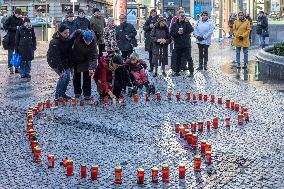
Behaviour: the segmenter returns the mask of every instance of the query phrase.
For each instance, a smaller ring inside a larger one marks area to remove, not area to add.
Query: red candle
[[[206,142],[207,141],[203,140],[201,142],[201,153],[204,153],[205,151],[206,146]]]
[[[200,172],[201,170],[201,157],[198,155],[196,155],[194,159],[194,171],[196,172]]]
[[[198,96],[199,101],[203,100],[202,99],[202,93],[199,93]]]
[[[186,168],[184,163],[180,163],[179,166],[179,179],[185,179],[186,169]]]
[[[205,151],[211,151],[212,149],[211,144],[207,142],[206,143]]]
[[[248,108],[246,106],[242,106],[241,110],[241,114],[243,114],[243,113],[248,111]]]
[[[190,92],[188,90],[186,93],[186,101],[190,101]]]
[[[218,117],[214,117],[213,120],[213,128],[216,129],[218,128],[218,123],[219,125],[218,121]]]
[[[161,101],[161,96],[160,92],[157,92],[156,95],[158,103],[159,102]]]
[[[243,113],[244,118],[246,122],[249,122],[249,113],[247,111]]]
[[[80,106],[84,106],[85,105],[85,101],[83,100],[80,101]]]
[[[203,98],[204,100],[205,103],[208,99],[208,95],[204,94]]]
[[[226,108],[230,108],[230,101],[231,100],[227,99],[225,104],[226,106]]]
[[[216,96],[212,95],[210,97],[210,102],[213,103],[215,102],[215,97]]]
[[[180,138],[184,138],[184,130],[185,130],[183,126],[180,126]]]
[[[37,132],[36,131],[32,129],[29,129],[28,132],[27,131],[29,141],[33,140],[32,139],[33,134]]]
[[[228,127],[230,126],[230,117],[226,117],[225,120],[225,126]]]
[[[41,156],[40,158],[41,154],[41,148],[39,146],[35,146],[37,147],[34,147],[34,162],[39,163],[43,162],[42,161]]]
[[[196,101],[196,96],[197,95],[193,94],[193,101]]]
[[[239,112],[239,103],[235,103],[235,111],[238,112]]]
[[[208,166],[209,165],[213,162],[212,161],[211,151],[206,151],[205,154],[205,162]]]
[[[38,108],[36,107],[34,108],[33,109],[33,116],[39,115],[38,114]]]
[[[27,130],[33,129],[33,120],[29,120],[29,123],[27,125]]]
[[[181,95],[180,92],[177,92],[176,97],[177,102],[181,101],[180,100]]]
[[[234,110],[235,109],[235,105],[234,101],[231,101],[231,105],[229,106],[231,106],[231,110]]]
[[[33,114],[32,113],[28,113],[27,118],[28,121],[33,119]]]
[[[67,160],[66,163],[67,171],[66,176],[72,176],[75,174],[73,173],[74,169],[73,160]]]
[[[218,100],[217,102],[220,106],[222,103],[222,97],[218,97]]]
[[[71,103],[73,107],[77,106],[77,102],[76,98],[73,98],[72,101],[72,103]]]
[[[194,134],[196,131],[196,124],[197,123],[193,122],[191,124],[191,130]]]
[[[150,101],[150,95],[148,94],[146,94],[145,98],[146,102]]]
[[[47,158],[48,160],[48,169],[54,168],[55,164],[55,159],[54,155],[49,154]]]
[[[168,92],[167,93],[167,99],[170,100],[172,99],[172,92],[170,91]]]
[[[66,106],[67,104],[67,99],[65,98],[63,98],[62,103],[63,106]]]
[[[98,174],[98,165],[93,165],[95,166],[91,166],[91,179],[93,180],[97,180]]]
[[[59,106],[59,101],[60,100],[56,99],[54,101],[54,106],[57,107]]]
[[[137,95],[139,94],[135,94],[134,97],[134,102],[137,103],[138,103],[139,96]]]
[[[196,134],[192,134],[192,145],[193,149],[196,149],[198,146],[197,141],[198,143],[198,135]]]
[[[120,166],[116,166],[115,169],[115,178],[114,183],[117,184],[122,184],[122,168]]]
[[[203,121],[199,121],[198,124],[198,129],[201,133],[203,130],[203,123],[204,125]]]
[[[211,124],[210,120],[209,119],[206,123],[207,129],[210,130]]]
[[[183,126],[185,129],[189,129],[189,124],[188,123],[184,123]]]
[[[61,165],[64,167],[67,167],[67,162],[68,158],[66,156],[65,160],[64,158],[60,164]]]
[[[184,131],[184,140],[187,140],[188,135],[189,131],[190,130],[186,129]]]
[[[47,108],[51,108],[51,101],[50,100],[46,100],[46,104],[45,107]]]
[[[144,184],[144,175],[145,173],[143,168],[139,168],[137,171],[137,184]]]
[[[86,178],[87,176],[87,169],[86,164],[81,164],[80,168],[81,174],[81,178]]]
[[[176,123],[175,126],[175,132],[178,133],[179,133],[179,131],[180,123]]]
[[[152,183],[158,183],[158,168],[155,166],[152,168],[151,169]]]
[[[238,123],[239,125],[243,125],[243,114],[238,114]]]
[[[169,182],[169,166],[167,164],[163,164],[165,165],[162,165],[162,181],[165,182]]]
[[[34,148],[37,146],[39,146],[39,144],[37,140],[32,140],[30,146],[31,144],[32,153],[34,153]]]

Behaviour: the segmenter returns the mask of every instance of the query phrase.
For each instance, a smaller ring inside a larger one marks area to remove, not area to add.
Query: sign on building
[[[271,0],[271,12],[280,12],[280,0]]]

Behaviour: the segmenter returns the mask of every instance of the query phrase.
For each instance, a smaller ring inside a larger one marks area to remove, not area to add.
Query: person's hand
[[[164,44],[166,44],[166,39],[162,39],[161,43]]]
[[[94,71],[93,70],[89,70],[89,75],[91,78],[94,74]]]

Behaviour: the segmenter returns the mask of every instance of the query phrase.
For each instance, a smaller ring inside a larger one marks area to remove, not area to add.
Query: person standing
[[[97,64],[98,55],[96,42],[95,35],[92,31],[88,30],[84,30],[76,39],[73,46],[72,55],[72,60],[74,64],[74,68],[73,83],[75,96],[76,98],[80,98],[83,91],[84,99],[86,100],[90,100],[91,98],[91,76],[93,76],[95,68]],[[81,76],[83,73],[83,85],[81,85]]]
[[[208,56],[208,49],[211,44],[211,37],[213,33],[214,27],[213,23],[208,17],[208,13],[207,11],[203,11],[201,15],[201,20],[199,20],[196,24],[194,28],[194,35],[196,38],[196,43],[198,44],[199,54],[199,67],[196,69],[199,70],[207,70]]]
[[[78,12],[78,16],[75,20],[75,22],[77,22],[78,29],[85,30],[90,29],[90,21],[85,17],[85,13],[83,9],[79,9]]]
[[[74,41],[78,35],[79,31],[74,32],[70,37],[69,31],[69,27],[63,24],[64,25],[60,25],[58,30],[53,36],[51,42],[50,40],[49,48],[47,54],[47,61],[50,67],[57,73],[59,77],[56,88],[55,95],[55,99],[59,99],[62,100],[63,98],[70,99],[71,97],[66,95],[67,88],[70,81],[70,69],[71,69],[73,65],[71,60],[72,48]]]
[[[268,37],[269,37],[268,30],[268,20],[263,11],[259,11],[259,15],[257,19],[257,28],[256,30],[259,37],[259,44],[261,48],[265,48],[265,38]]]
[[[108,24],[107,25],[104,29],[103,37],[105,42],[105,50],[108,52],[113,51],[118,49],[117,45],[116,34],[116,27],[118,27],[114,24],[114,20],[113,18],[109,18],[108,20]]]
[[[36,39],[34,29],[33,29],[29,18],[25,17],[23,22],[24,22],[23,26],[20,26],[16,33],[15,38],[15,52],[19,54],[21,56],[20,71],[21,78],[31,78],[30,72],[31,70],[31,62],[34,58],[34,52],[36,49]]]
[[[120,24],[116,29],[116,37],[118,45],[118,47],[122,54],[122,56],[124,59],[125,60],[132,54],[134,47],[138,46],[137,45],[137,41],[136,38],[137,32],[133,25],[129,23],[127,23],[127,19],[125,15],[124,16],[123,14],[119,16]]]
[[[253,23],[252,18],[251,18],[249,13],[247,13],[245,17],[250,23],[251,29],[249,36],[250,44],[252,41],[251,42],[252,39],[252,35]]]
[[[245,19],[245,16],[243,12],[239,12],[238,15],[238,19],[234,22],[233,29],[234,34],[235,38],[234,37],[233,43],[236,48],[236,61],[238,70],[240,67],[240,55],[241,49],[243,49],[244,57],[244,62],[243,69],[246,69],[248,64],[248,47],[250,46],[249,35],[251,28],[250,23],[249,21]]]
[[[149,58],[150,70],[148,71],[152,72],[154,66],[152,62],[152,41],[150,36],[151,32],[154,27],[156,22],[157,22],[158,18],[157,13],[155,9],[153,9],[150,11],[150,15],[148,19],[147,19],[143,28],[145,37],[145,50],[148,51],[149,55]]]
[[[66,20],[64,20],[61,24],[61,25],[65,25],[68,26],[70,34],[71,34],[77,30],[78,29],[79,29],[77,22],[74,20],[74,13],[72,12],[68,12],[66,16]]]
[[[153,77],[156,77],[158,73],[158,66],[160,65],[162,69],[162,73],[164,77],[165,75],[166,77],[165,66],[168,65],[168,46],[171,42],[171,37],[169,31],[169,29],[166,23],[166,20],[162,17],[160,17],[154,27],[151,33],[151,36],[153,44],[152,48],[153,58],[152,62],[154,66],[155,69]]]
[[[234,22],[236,19],[236,17],[234,13],[231,13],[229,18],[228,25],[230,29],[229,32],[229,38],[232,38],[233,36],[233,26]]]
[[[14,73],[13,66],[11,63],[11,59],[14,51],[15,49],[15,38],[16,32],[19,27],[23,25],[23,21],[21,18],[21,13],[22,13],[20,9],[16,9],[14,12],[14,14],[7,19],[4,24],[4,30],[6,30],[7,31],[8,39],[7,49],[5,50],[8,50],[8,67],[10,71],[10,75]],[[17,66],[15,69],[15,73],[19,73],[19,69]]]
[[[96,36],[99,52],[99,57],[102,57],[103,55],[103,51],[105,50],[105,46],[103,36],[103,32],[106,25],[105,20],[101,14],[99,9],[98,8],[94,8],[93,10],[93,14],[90,20],[90,26],[91,30],[93,30]]]
[[[185,15],[184,11],[180,11],[178,20],[173,25],[170,31],[170,33],[174,40],[174,47],[176,50],[177,59],[176,62],[176,68],[175,72],[177,72],[172,76],[180,76],[179,71],[180,73],[181,65],[181,57],[184,55],[188,63],[190,73],[189,77],[193,76],[194,69],[193,66],[193,61],[191,55],[191,34],[194,30],[190,22],[186,22],[185,19]]]

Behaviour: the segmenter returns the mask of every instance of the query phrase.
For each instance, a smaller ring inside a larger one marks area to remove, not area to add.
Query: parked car
[[[50,26],[50,24],[51,22],[49,18],[48,19],[39,17],[35,17],[37,18],[32,18],[31,21],[33,27],[41,27],[46,25],[47,24],[49,28]]]

